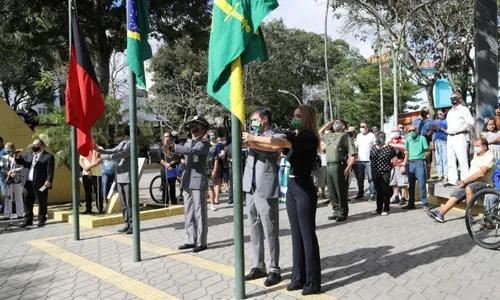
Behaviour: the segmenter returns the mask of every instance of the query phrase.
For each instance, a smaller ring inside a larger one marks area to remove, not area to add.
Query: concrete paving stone
[[[469,300],[477,300],[479,299],[484,295],[481,293],[476,289],[468,287],[460,287],[460,288],[456,294],[458,297]]]
[[[428,287],[423,291],[422,296],[432,300],[442,300],[448,294],[437,287]]]
[[[355,293],[351,293],[353,292],[345,294],[342,298],[342,300],[364,300],[363,298]]]
[[[395,286],[389,293],[389,295],[396,299],[401,300],[405,300],[410,298],[413,293],[409,290],[404,287],[400,286]]]
[[[202,297],[207,296],[207,292],[205,288],[201,287],[194,289],[184,293],[182,293],[182,299],[187,299],[185,300],[191,299],[196,300]]]
[[[375,288],[371,286],[365,285],[355,292],[357,293],[355,294],[359,295],[362,299],[367,300],[371,300],[381,293]]]
[[[396,286],[394,283],[387,279],[383,278],[379,278],[372,286],[378,290],[381,294],[386,294]]]
[[[452,294],[448,294],[444,299],[445,300],[467,300],[466,298],[462,298]]]

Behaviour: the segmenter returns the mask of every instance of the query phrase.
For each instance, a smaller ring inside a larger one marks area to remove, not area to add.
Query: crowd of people
[[[389,216],[391,205],[399,205],[404,209],[415,209],[417,182],[423,210],[436,221],[444,222],[444,216],[454,205],[464,200],[470,201],[474,193],[493,184],[500,190],[500,170],[494,166],[500,155],[500,103],[496,108],[496,115],[489,119],[482,137],[473,137],[474,120],[459,93],[454,93],[451,99],[453,106],[449,111],[437,110],[436,120],[430,120],[428,108],[421,109],[421,116],[411,124],[394,126],[389,133],[382,132],[363,121],[359,125],[359,133],[343,119],[330,121],[318,130],[317,114],[311,105],[301,105],[294,112],[289,133],[273,129],[271,110],[264,108],[252,112],[250,130],[242,133],[244,168],[242,182],[254,259],[252,269],[245,279],[252,280],[265,277],[265,286],[273,286],[281,281],[279,227],[279,200],[282,185],[286,185],[286,207],[292,234],[293,260],[292,279],[287,290],[302,290],[303,295],[319,293],[321,288],[320,255],[316,229],[316,211],[320,197],[326,198],[333,211],[327,219],[343,223],[349,216],[349,201],[363,199],[365,195],[365,178],[369,183],[367,200],[376,202],[374,214]],[[233,154],[230,140],[217,134],[204,117],[198,116],[186,123],[191,138],[182,144],[176,132],[163,133],[158,162],[161,166],[162,182],[165,202],[174,205],[181,201],[184,205],[187,242],[178,249],[199,252],[207,249],[208,207],[215,211],[224,185],[230,193]],[[33,142],[32,152],[21,155],[12,143],[6,143],[0,153],[2,168],[2,193],[15,199],[18,217],[23,217],[22,187],[27,189],[23,227],[33,225],[33,204],[36,199],[40,205],[38,226],[44,226],[47,212],[47,192],[53,181],[54,157],[44,151],[44,142],[38,139]],[[86,208],[84,214],[92,213],[92,198],[95,193],[97,213],[104,213],[108,204],[108,196],[112,182],[116,181],[125,225],[118,232],[132,234],[132,214],[130,176],[130,129],[126,127],[122,141],[116,147],[110,143],[104,148],[95,144],[91,158],[80,157],[85,194]],[[442,183],[455,189],[446,205],[439,210],[431,210],[427,198],[426,184],[430,177],[433,150],[439,179]],[[350,200],[348,193],[351,180],[356,180],[358,191]],[[264,240],[268,242],[270,263],[265,265]],[[469,165],[469,149],[472,142],[474,153]],[[5,216],[10,218],[10,206],[6,204]],[[489,197],[485,204],[491,206],[495,198]],[[180,196],[176,192],[176,183],[180,185]],[[228,201],[232,204],[232,193]]]

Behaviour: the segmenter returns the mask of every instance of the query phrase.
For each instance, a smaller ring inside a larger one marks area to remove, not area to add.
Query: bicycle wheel
[[[150,184],[149,190],[151,198],[154,202],[159,203],[163,203],[165,202],[165,198],[163,192],[163,187],[161,177],[161,175],[156,175],[152,180]]]
[[[500,248],[500,191],[492,188],[484,189],[476,193],[468,204],[466,209],[465,218],[466,226],[470,236],[478,246],[488,249],[495,249]],[[479,205],[483,207],[488,195],[491,195],[496,198],[490,208],[486,209],[482,215],[474,215],[472,210],[475,205]]]

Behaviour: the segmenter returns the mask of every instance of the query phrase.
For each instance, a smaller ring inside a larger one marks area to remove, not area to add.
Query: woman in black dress
[[[315,163],[320,141],[315,109],[309,105],[301,105],[295,110],[292,125],[296,132],[287,133],[285,139],[268,137],[254,136],[249,133],[243,133],[243,142],[276,146],[290,149],[288,155],[291,168],[286,199],[287,211],[290,223],[293,249],[293,265],[291,282],[286,289],[290,291],[304,288],[301,295],[307,295],[320,293],[321,285],[321,266],[319,248],[316,232],[316,210],[318,198],[311,174],[313,167]]]

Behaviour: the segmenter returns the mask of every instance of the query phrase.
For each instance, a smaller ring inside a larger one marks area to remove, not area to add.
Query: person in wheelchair
[[[495,208],[494,206],[495,206],[499,198],[497,195],[493,194],[489,194],[485,195],[484,203],[484,207],[485,215],[494,212]],[[498,160],[495,168],[492,180],[495,189],[500,190],[500,160]],[[496,224],[494,224],[486,222],[481,228],[481,230],[493,229],[496,228]]]
[[[428,212],[429,217],[439,222],[443,223],[445,214],[457,204],[464,200],[468,203],[472,198],[474,194],[481,190],[492,186],[493,169],[495,165],[495,159],[493,154],[488,149],[488,144],[487,140],[483,138],[479,138],[474,143],[474,157],[471,162],[469,173],[470,175],[459,183],[444,206],[439,210],[432,210]]]

